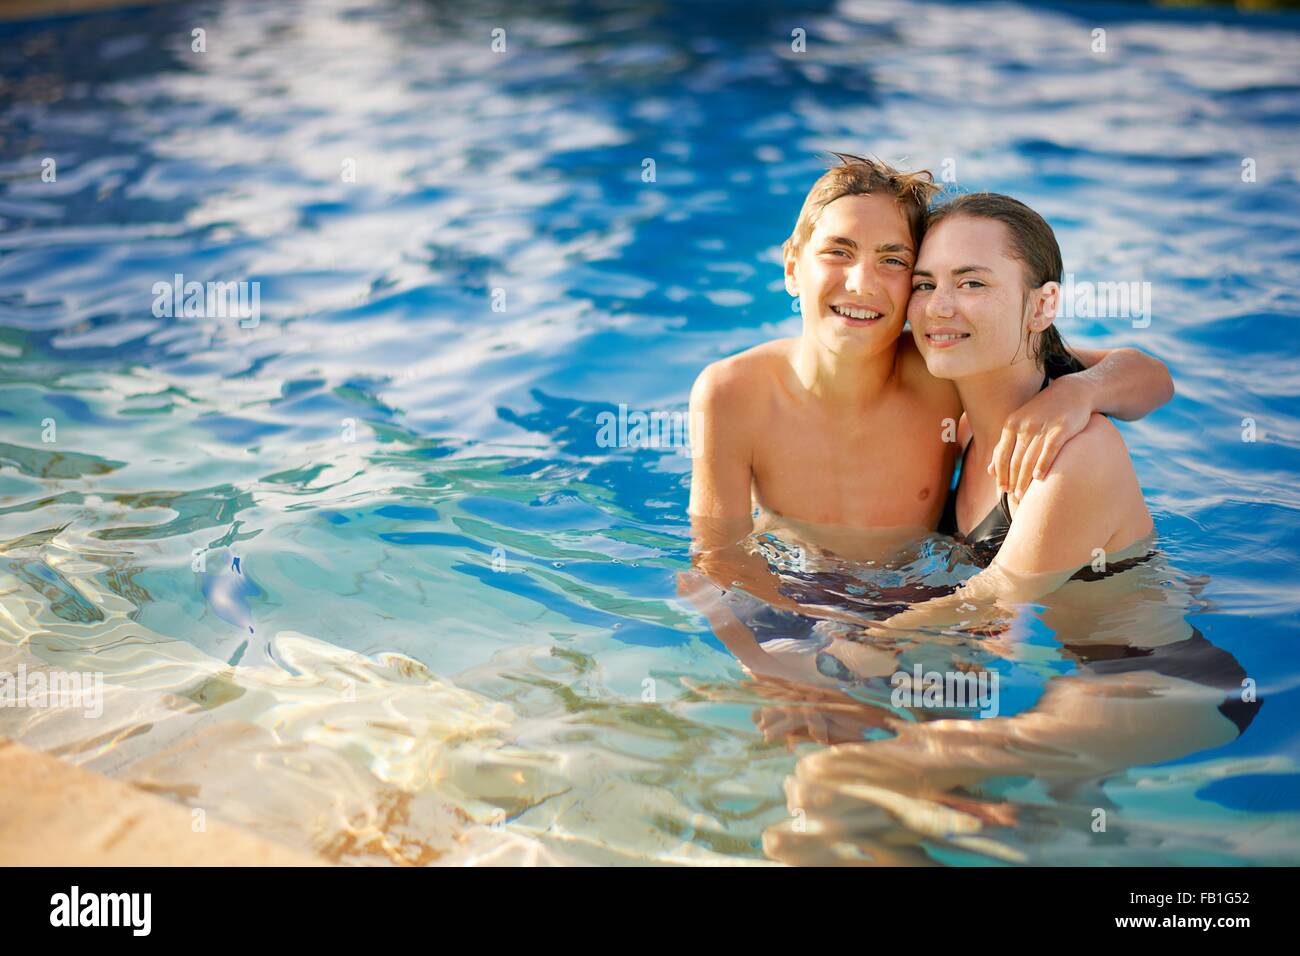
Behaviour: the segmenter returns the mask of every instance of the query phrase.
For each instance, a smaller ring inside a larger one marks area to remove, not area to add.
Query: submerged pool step
[[[329,864],[208,817],[202,832],[194,832],[190,812],[177,804],[39,752],[8,738],[0,739],[0,866],[320,866]]]

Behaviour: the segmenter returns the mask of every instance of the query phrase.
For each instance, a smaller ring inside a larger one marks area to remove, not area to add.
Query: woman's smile
[[[948,328],[936,328],[925,332],[924,337],[929,347],[939,349],[948,348],[958,345],[970,338],[970,333]]]

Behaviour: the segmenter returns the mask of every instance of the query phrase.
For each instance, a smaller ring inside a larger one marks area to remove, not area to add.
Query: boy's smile
[[[882,313],[867,306],[862,306],[850,303],[831,304],[830,309],[842,317],[849,326],[866,326],[882,319]]]

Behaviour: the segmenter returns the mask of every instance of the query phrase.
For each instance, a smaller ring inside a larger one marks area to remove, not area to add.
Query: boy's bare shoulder
[[[723,409],[736,413],[753,414],[761,411],[776,384],[789,372],[793,346],[799,340],[790,338],[769,341],[710,364],[699,374],[691,393],[691,406]]]

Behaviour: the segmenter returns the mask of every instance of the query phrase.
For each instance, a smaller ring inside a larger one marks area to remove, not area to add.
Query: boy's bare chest
[[[868,528],[918,525],[933,528],[943,509],[953,465],[955,432],[933,411],[896,402],[873,415],[846,422],[796,410],[772,416],[760,430],[753,457],[754,491],[758,502],[775,513],[811,522]]]

